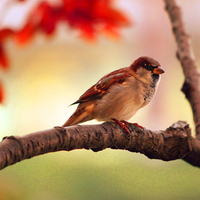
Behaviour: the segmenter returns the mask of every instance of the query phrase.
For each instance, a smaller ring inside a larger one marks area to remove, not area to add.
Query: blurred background
[[[184,80],[180,64],[176,57],[176,44],[171,29],[171,25],[165,9],[164,1],[150,0],[115,0],[112,4],[116,8],[126,14],[131,22],[130,26],[119,30],[122,36],[118,39],[104,35],[99,35],[97,40],[92,42],[82,39],[77,31],[61,24],[57,28],[56,32],[49,40],[42,34],[37,34],[31,42],[22,48],[18,47],[12,39],[6,40],[5,49],[9,57],[10,65],[9,70],[0,70],[0,77],[4,90],[4,99],[0,107],[0,137],[11,135],[23,135],[63,124],[76,108],[76,105],[67,107],[78,99],[88,88],[99,80],[103,75],[119,68],[128,66],[137,58],[144,55],[152,57],[159,61],[165,70],[156,95],[152,101],[135,115],[130,121],[136,122],[149,129],[156,130],[165,129],[178,120],[183,120],[188,122],[194,131],[193,119],[190,107],[184,95],[180,90]],[[144,155],[120,150],[112,150],[108,149],[97,153],[87,150],[76,150],[69,152],[63,152],[51,153],[29,159],[8,167],[0,171],[0,199],[5,200],[11,199],[15,200],[86,200],[151,199],[198,199],[200,196],[199,183],[200,170],[180,160],[168,162],[147,159]],[[182,8],[186,27],[191,37],[197,64],[200,62],[200,28],[199,24],[200,18],[200,0],[181,0],[180,4]],[[23,22],[24,18],[37,1],[27,2],[25,7],[17,9],[17,4],[7,13],[0,12],[0,27],[11,26],[15,28],[20,26]],[[100,123],[94,120],[86,124]],[[1,10],[5,9],[2,5]]]

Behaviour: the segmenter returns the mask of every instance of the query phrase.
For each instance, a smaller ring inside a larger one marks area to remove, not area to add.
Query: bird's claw
[[[130,133],[128,129],[128,122],[124,121],[125,120],[121,121],[118,120],[114,118],[112,120],[116,123],[126,131],[126,133],[130,135]]]
[[[123,122],[123,123],[129,125],[127,124],[132,124],[138,127],[143,130],[144,130],[144,127],[140,125],[137,123],[130,123],[124,120],[120,121]]]
[[[121,127],[124,128],[127,134],[130,134],[130,131],[128,129],[128,124],[132,124],[138,127],[143,130],[144,130],[144,127],[143,127],[137,123],[130,123],[124,120],[120,121],[114,118],[112,120],[116,123]]]
[[[138,127],[143,130],[144,130],[144,127],[140,125],[137,123],[131,123],[134,125]]]

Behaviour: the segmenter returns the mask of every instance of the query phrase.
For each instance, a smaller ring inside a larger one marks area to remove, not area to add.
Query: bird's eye
[[[154,69],[158,67],[159,66],[153,66],[149,64],[146,64],[145,62],[144,67],[145,69],[149,71],[153,71]]]

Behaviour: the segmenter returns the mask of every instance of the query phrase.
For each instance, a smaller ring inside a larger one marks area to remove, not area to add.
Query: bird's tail
[[[86,108],[82,108],[81,106],[77,108],[77,109],[72,115],[62,126],[63,127],[70,126],[80,123],[87,121],[94,119],[93,118],[91,114],[91,113],[88,112],[84,109]]]
[[[63,127],[74,125],[82,122],[83,118],[84,118],[82,113],[82,115],[79,115],[79,114],[75,112],[62,126]]]

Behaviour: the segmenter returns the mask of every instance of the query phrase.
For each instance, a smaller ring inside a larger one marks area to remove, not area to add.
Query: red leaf
[[[18,44],[21,45],[25,44],[26,43],[31,40],[35,32],[35,27],[32,22],[28,22],[23,29],[16,33],[16,39]]]
[[[8,59],[4,51],[4,49],[2,43],[0,43],[0,66],[5,69],[8,68]]]
[[[129,25],[128,19],[118,10],[113,8],[111,4],[112,0],[62,0],[63,4],[50,4],[49,2],[45,1],[40,2],[36,8],[33,11],[28,19],[26,26],[17,34],[17,39],[19,44],[23,44],[31,39],[35,33],[41,30],[47,35],[52,35],[55,31],[57,23],[62,20],[69,24],[72,28],[77,29],[81,32],[81,36],[87,39],[92,40],[96,38],[97,34],[104,32],[108,33],[113,36],[119,36],[119,30],[122,26]]]
[[[66,21],[70,24],[72,28],[76,28],[80,30],[82,35],[83,36],[87,38],[95,38],[97,34],[98,33],[102,33],[100,32],[105,31],[111,35],[116,36],[118,37],[119,35],[118,31],[122,26],[126,26],[130,24],[127,18],[119,11],[113,8],[112,9],[111,0],[62,0],[64,5],[63,14],[65,22]]]
[[[3,47],[3,43],[8,36],[12,35],[14,32],[12,30],[8,29],[4,29],[0,30],[0,66],[5,69],[8,68],[8,59],[6,53],[5,55],[5,51]]]
[[[14,32],[11,30],[7,28],[8,29],[4,29],[0,30],[0,41],[3,41],[6,37],[11,36]]]
[[[57,15],[56,17],[57,11],[55,6],[55,8],[51,6],[46,2],[42,2],[39,6],[37,10],[36,9],[36,14],[41,16],[38,16],[41,18],[39,23],[39,27],[42,28],[42,29],[45,33],[49,35],[53,33],[54,32],[57,20]]]
[[[3,90],[1,82],[0,84],[0,103],[4,102],[3,101]]]

